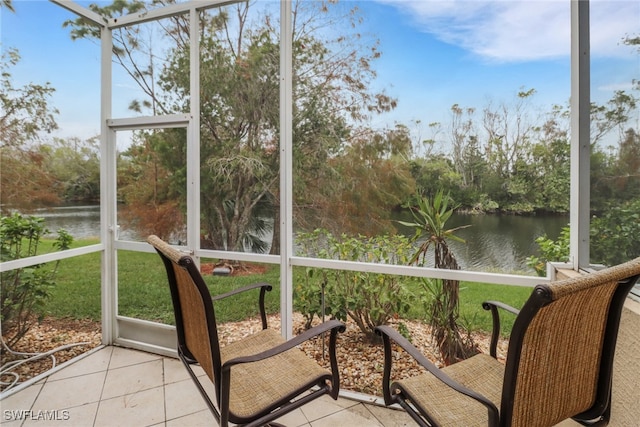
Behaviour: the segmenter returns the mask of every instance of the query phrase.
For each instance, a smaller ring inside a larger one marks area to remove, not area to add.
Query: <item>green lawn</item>
[[[158,255],[138,252],[118,251],[118,296],[119,314],[151,321],[173,324],[173,315],[165,270]],[[87,318],[99,321],[101,316],[100,287],[100,254],[96,253],[60,261],[57,283],[47,304],[46,314],[56,317]],[[491,314],[482,309],[481,303],[486,300],[498,300],[519,308],[531,292],[530,288],[461,282],[460,303],[460,316],[463,322],[476,330],[491,331]],[[279,265],[269,265],[265,273],[247,276],[229,277],[206,275],[205,280],[213,294],[219,294],[250,283],[262,281],[274,284],[274,290],[267,296],[267,310],[271,313],[279,312]],[[220,322],[234,321],[257,315],[257,291],[247,295],[240,295],[216,304],[216,316]],[[405,317],[409,319],[424,319],[422,304],[418,298],[421,287],[414,279],[408,278],[407,286],[414,294],[415,303]],[[502,331],[507,335],[512,325],[514,316],[505,313]],[[81,241],[74,243],[74,247],[97,243],[94,241]]]

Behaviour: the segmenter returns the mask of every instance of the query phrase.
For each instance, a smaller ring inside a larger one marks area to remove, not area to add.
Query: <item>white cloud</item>
[[[413,24],[422,31],[432,34],[443,41],[463,48],[488,60],[506,62],[534,60],[566,56],[570,54],[570,0],[504,0],[492,1],[480,0],[474,1],[464,0],[378,0],[395,7],[410,16]],[[591,29],[591,50],[593,56],[631,56],[631,49],[619,43],[626,36],[640,33],[640,2],[633,0],[610,1],[604,0],[592,0],[590,9]]]

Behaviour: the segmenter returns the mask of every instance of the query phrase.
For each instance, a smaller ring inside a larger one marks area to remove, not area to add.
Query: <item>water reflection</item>
[[[532,275],[536,273],[526,265],[526,258],[539,253],[535,239],[543,234],[555,240],[559,235],[562,228],[568,224],[568,218],[561,216],[534,216],[528,217],[504,215],[453,215],[447,224],[448,228],[470,224],[471,226],[455,233],[467,242],[463,244],[452,241],[451,246],[460,266],[464,269],[479,271],[516,272]],[[44,218],[46,226],[54,236],[59,228],[65,228],[75,239],[99,238],[100,230],[100,207],[95,205],[83,205],[41,209],[37,210],[31,214]],[[128,229],[120,232],[120,239],[136,239]],[[395,219],[411,220],[410,215],[406,213]],[[413,236],[413,231],[402,227],[400,231]]]
[[[99,239],[100,235],[100,205],[74,205],[69,206],[50,208],[39,208],[28,214],[31,215],[44,218],[45,226],[50,232],[49,236],[56,236],[59,229],[63,228],[76,239]],[[136,233],[130,230],[119,230],[119,239],[136,240]]]
[[[44,218],[46,227],[52,235],[56,235],[58,229],[63,228],[76,239],[93,238],[99,238],[100,234],[100,207],[96,205],[83,205],[79,206],[70,206],[51,208],[46,208],[36,209],[31,215]]]
[[[464,269],[479,271],[514,272],[535,275],[534,271],[526,265],[526,260],[530,255],[539,255],[539,249],[535,241],[538,236],[546,235],[552,239],[557,239],[563,227],[568,225],[568,218],[563,216],[524,216],[502,215],[464,215],[456,214],[447,223],[447,229],[465,225],[472,225],[455,233],[459,237],[463,239],[465,243],[451,241],[450,245],[459,264]],[[400,230],[408,235],[413,235],[413,230],[404,228]],[[411,216],[407,213],[402,215],[402,220],[411,221]],[[433,259],[428,261],[433,265]]]

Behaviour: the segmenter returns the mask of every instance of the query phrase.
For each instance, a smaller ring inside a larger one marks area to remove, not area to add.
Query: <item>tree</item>
[[[636,109],[638,100],[632,95],[618,89],[606,105],[599,105],[592,102],[590,109],[591,122],[592,126],[591,131],[591,140],[593,145],[602,140],[610,131],[617,129],[619,134],[618,140],[622,140],[626,125],[632,117],[631,113]]]
[[[335,175],[323,184],[325,188],[319,188],[316,201],[322,208],[318,210],[319,214],[315,220],[317,224],[337,235],[342,233],[361,234],[369,237],[394,231],[390,217],[394,209],[402,205],[415,191],[415,184],[410,171],[409,157],[411,146],[408,130],[403,125],[383,132],[363,131],[351,141],[339,156],[329,160],[329,166],[335,171]]]
[[[147,132],[139,134],[139,140],[121,155],[119,166],[119,175],[121,179],[119,185],[122,196],[126,203],[122,210],[122,218],[129,228],[134,229],[143,235],[155,234],[166,241],[185,240],[184,232],[185,224],[183,212],[184,206],[180,204],[181,199],[172,184],[174,180],[171,171],[164,166],[160,160],[159,149],[152,147],[164,142],[167,137],[163,132]],[[184,133],[182,129],[181,135],[184,141]]]
[[[64,201],[99,201],[100,187],[100,172],[99,143],[97,137],[83,140],[77,137],[64,138],[54,138],[53,144],[41,147],[47,154],[46,168],[55,180],[55,190]]]
[[[456,104],[451,107],[450,139],[452,146],[452,152],[453,162],[456,170],[462,178],[462,185],[465,187],[471,186],[474,181],[475,177],[475,170],[474,165],[478,150],[477,143],[478,139],[474,127],[473,115],[476,109],[470,108],[465,109]]]
[[[10,206],[26,206],[39,202],[52,202],[57,200],[57,195],[51,192],[52,178],[43,167],[46,160],[46,155],[37,144],[42,132],[50,132],[58,128],[54,116],[59,112],[50,106],[49,99],[55,90],[47,83],[43,85],[30,83],[22,87],[13,87],[11,69],[21,60],[17,49],[9,49],[3,53],[0,68],[2,76],[0,82],[0,152],[2,167],[2,174],[0,174],[0,204],[4,209]]]
[[[640,36],[635,36],[635,37],[628,35],[626,35],[623,39],[623,44],[628,45],[626,46],[631,46],[636,49],[639,54],[640,52]],[[633,87],[636,90],[640,90],[640,81],[639,79],[635,79],[632,81]]]
[[[0,101],[2,105],[0,112],[0,142],[2,147],[20,147],[39,138],[39,132],[50,132],[58,128],[54,115],[58,114],[58,110],[49,106],[49,99],[55,90],[48,82],[43,85],[31,83],[19,88],[13,87],[11,70],[20,60],[20,55],[16,49],[11,48],[2,53],[2,60],[0,67],[2,78],[0,82]]]
[[[622,263],[640,256],[640,241],[637,237],[640,233],[640,196],[635,199],[612,207],[603,213],[592,218],[590,230],[591,258],[594,263],[602,263],[606,265],[614,265]]]
[[[251,12],[258,3],[242,2],[231,6],[201,13],[201,154],[202,226],[211,247],[241,250],[248,246],[258,251],[260,228],[279,223],[277,204],[279,197],[279,116],[277,99],[279,94],[279,31],[271,22],[278,22],[266,11],[258,20]],[[352,9],[340,14],[335,2],[310,2],[296,1],[293,6],[294,57],[294,159],[296,170],[294,187],[296,218],[317,214],[305,208],[314,202],[317,176],[331,174],[327,161],[349,137],[348,120],[354,123],[365,120],[371,115],[395,107],[395,101],[381,92],[369,91],[369,82],[376,76],[370,64],[380,55],[375,46],[364,49],[355,43],[365,44],[364,39],[354,30],[359,18]],[[154,61],[161,53],[151,51],[139,29],[118,29],[114,38],[114,58],[129,73],[148,96],[147,100],[136,100],[130,105],[137,110],[149,108],[154,112],[170,113],[184,112],[189,98],[188,65],[188,24],[185,16],[175,16],[162,25],[169,47],[162,68]],[[106,7],[90,6],[95,12],[111,17],[144,9],[144,2],[119,0]],[[67,22],[73,38],[97,36],[96,29],[79,20]],[[165,163],[173,162],[171,156],[184,147],[167,145]],[[274,229],[271,250],[277,253],[279,233]],[[336,26],[344,22],[340,33],[322,31]],[[166,3],[154,0],[153,5]]]
[[[9,11],[14,12],[15,12],[15,10],[12,3],[12,0],[1,0],[0,3],[0,8],[2,7],[6,7]]]
[[[531,181],[532,191],[530,196],[534,205],[537,210],[552,212],[568,212],[569,208],[570,184],[570,148],[568,122],[569,110],[555,104],[541,127],[536,128],[537,136],[531,147],[531,155],[532,161],[528,170]]]
[[[447,279],[425,279],[423,283],[428,292],[429,298],[426,303],[427,317],[432,329],[432,336],[445,364],[449,365],[465,359],[479,352],[470,336],[464,337],[458,323],[459,311],[459,281]],[[429,249],[433,247],[435,268],[459,270],[457,261],[447,242],[448,239],[465,243],[462,239],[456,236],[455,232],[469,226],[461,226],[451,229],[446,229],[446,223],[453,213],[456,207],[449,207],[451,199],[440,190],[433,198],[419,198],[416,202],[416,207],[410,207],[414,222],[400,222],[404,225],[413,228],[415,232],[414,240],[421,244],[409,263],[420,265],[425,265]]]

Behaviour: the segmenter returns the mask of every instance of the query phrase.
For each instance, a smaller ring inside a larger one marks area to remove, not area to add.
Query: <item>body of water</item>
[[[70,206],[50,208],[39,208],[28,214],[31,215],[44,218],[46,227],[52,235],[56,235],[58,229],[63,228],[76,239],[99,238],[100,234],[100,205],[78,205],[76,206]]]
[[[554,240],[558,238],[563,227],[567,226],[570,218],[562,216],[526,216],[504,215],[453,215],[446,225],[448,229],[466,225],[471,226],[453,233],[463,239],[465,243],[451,241],[450,246],[461,268],[478,271],[519,272],[535,275],[535,273],[526,263],[527,258],[532,255],[539,255],[539,248],[535,241],[538,237],[545,235]]]
[[[452,241],[450,245],[461,268],[479,271],[524,272],[535,274],[526,264],[527,257],[539,254],[538,246],[535,242],[535,238],[544,235],[556,240],[564,226],[568,225],[569,217],[559,216],[524,216],[502,215],[467,215],[460,214],[452,216],[447,225],[448,229],[470,224],[470,227],[460,230],[455,234],[465,240],[464,244]],[[60,228],[64,228],[76,239],[100,237],[100,210],[98,205],[81,205],[34,210],[32,215],[43,217],[47,228],[54,234]],[[411,220],[410,216],[404,214],[402,220]],[[406,230],[407,235],[413,235],[413,230]]]

